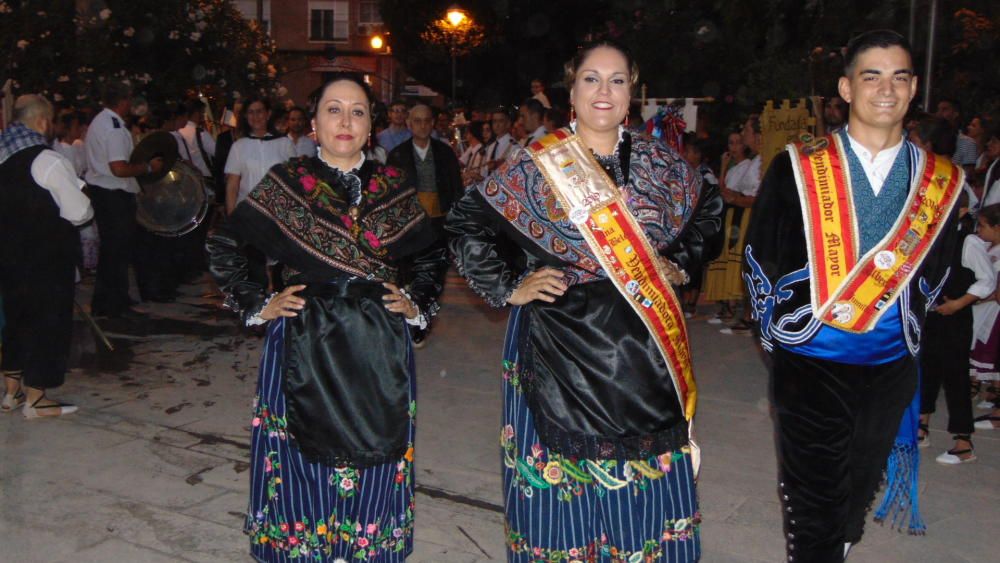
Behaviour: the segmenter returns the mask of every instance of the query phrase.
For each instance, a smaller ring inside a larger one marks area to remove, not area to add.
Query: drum
[[[139,224],[153,234],[166,237],[178,237],[195,230],[205,218],[210,207],[211,199],[200,172],[185,161],[177,159],[169,171],[157,180],[144,182],[140,179],[141,191],[137,196],[137,206],[136,219]]]
[[[135,148],[130,157],[131,163],[146,163],[155,158],[162,158],[165,166],[158,174],[148,174],[137,177],[141,190],[137,197],[136,221],[151,233],[166,237],[178,237],[193,231],[205,218],[214,197],[208,189],[200,172],[188,163],[178,158],[177,139],[170,133],[159,131],[147,135]]]

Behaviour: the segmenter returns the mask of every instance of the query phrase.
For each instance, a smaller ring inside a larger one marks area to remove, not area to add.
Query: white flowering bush
[[[16,93],[41,92],[55,99],[84,103],[97,102],[101,84],[109,80],[125,80],[149,100],[172,100],[198,93],[217,99],[234,91],[274,94],[278,89],[274,67],[268,64],[276,51],[273,42],[255,23],[244,19],[229,0],[190,0],[186,1],[140,0],[93,0],[89,2],[52,2],[48,0],[0,0],[0,39],[4,64],[0,65],[0,84],[11,78]]]

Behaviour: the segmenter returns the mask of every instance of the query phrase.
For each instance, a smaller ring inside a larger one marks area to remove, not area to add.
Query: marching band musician
[[[129,113],[131,106],[131,88],[125,84],[113,82],[106,85],[102,101],[105,108],[92,120],[85,142],[88,169],[84,178],[91,187],[91,195],[100,236],[100,257],[91,308],[95,316],[118,317],[137,314],[130,308],[128,270],[136,227],[136,207],[135,194],[139,192],[139,186],[135,178],[144,174],[161,172],[163,165],[163,158],[154,158],[147,163],[128,163],[133,147],[133,139],[123,116]]]

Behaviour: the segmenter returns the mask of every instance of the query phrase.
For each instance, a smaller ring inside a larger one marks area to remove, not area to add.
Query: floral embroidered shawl
[[[558,202],[550,187],[526,150],[516,148],[499,170],[476,187],[488,203],[520,232],[546,252],[570,264],[565,273],[570,283],[584,283],[608,278],[584,239]],[[700,182],[689,166],[676,166],[682,158],[678,153],[661,142],[645,136],[626,134],[618,149],[625,152],[628,165],[627,183],[622,187],[627,205],[642,226],[649,240],[658,251],[664,252],[679,235],[696,208]]]
[[[399,169],[366,161],[356,175],[344,174],[330,167],[317,157],[299,157],[274,166],[234,213],[232,220],[247,227],[242,229],[251,244],[297,271],[321,279],[347,274],[375,281],[395,281],[398,274],[395,259],[412,253],[428,244],[429,223],[417,200],[415,189],[404,187],[403,174]],[[360,203],[352,206],[352,183],[356,184],[360,179]]]

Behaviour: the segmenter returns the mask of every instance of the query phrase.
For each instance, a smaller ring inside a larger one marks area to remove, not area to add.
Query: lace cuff
[[[244,325],[248,327],[266,324],[268,321],[259,316],[262,312],[277,294],[277,292],[272,292],[251,314],[248,310]]]
[[[411,296],[406,290],[401,288],[400,293],[404,296],[416,307],[418,312],[417,316],[411,319],[404,316],[404,320],[406,321],[407,325],[414,326],[422,330],[427,328],[429,322],[429,318],[420,308]]]
[[[532,272],[526,271],[516,278],[512,284],[502,296],[498,297],[494,294],[481,287],[470,277],[465,274],[464,264],[455,256],[454,263],[459,275],[465,279],[469,287],[487,303],[490,307],[497,308],[502,308],[508,305],[509,298],[518,287],[526,276]]]

